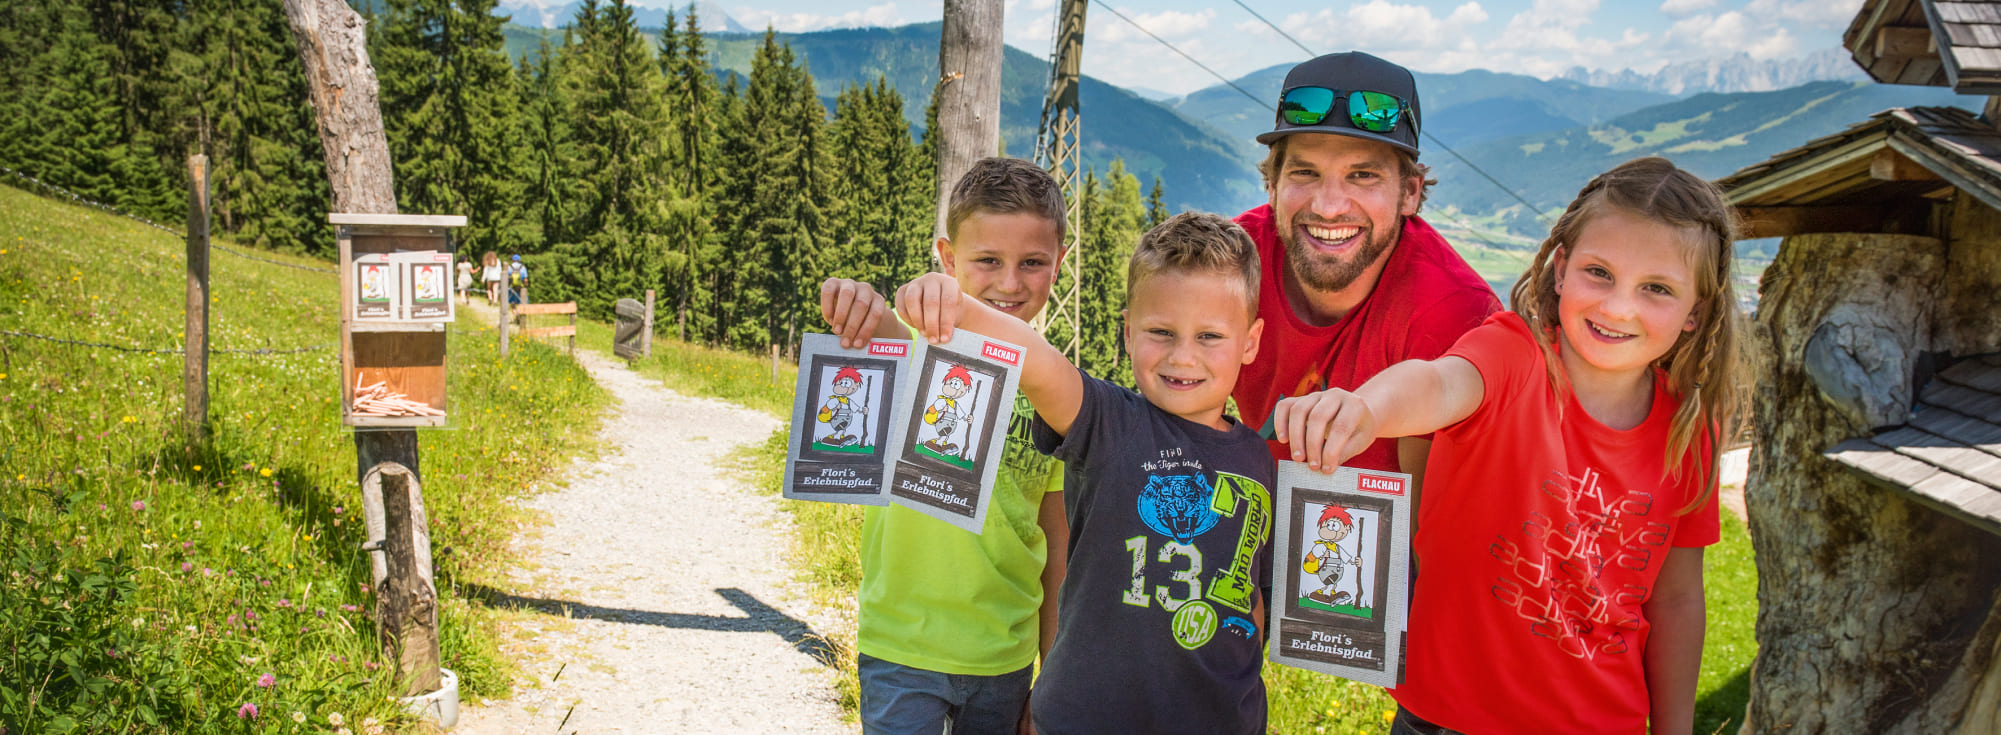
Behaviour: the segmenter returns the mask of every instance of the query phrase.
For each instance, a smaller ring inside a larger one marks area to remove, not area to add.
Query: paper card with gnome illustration
[[[1403,635],[1406,629],[1410,557],[1409,523],[1412,513],[1408,475],[1342,468],[1327,476],[1297,463],[1279,462],[1278,507],[1274,523],[1273,638],[1268,652],[1272,661],[1380,686],[1400,684]]]
[[[952,340],[940,345],[913,343],[913,395],[905,410],[902,438],[889,489],[890,501],[908,507],[977,534],[981,532],[991,496],[1018,385],[1023,350],[1020,346],[957,329]]]
[[[873,340],[861,349],[842,349],[837,336],[807,333],[802,341],[783,488],[785,498],[876,505],[887,504],[885,480],[893,463],[901,433],[897,418],[907,412],[902,404],[909,400],[906,388],[911,343],[903,340]]]

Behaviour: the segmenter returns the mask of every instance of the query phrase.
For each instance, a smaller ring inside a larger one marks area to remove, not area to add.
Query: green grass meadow
[[[357,730],[411,726],[396,710],[373,628],[352,438],[338,422],[337,281],[332,274],[212,254],[211,344],[218,350],[319,348],[290,354],[215,354],[211,362],[211,441],[187,444],[181,432],[181,355],[116,351],[0,334],[0,681],[26,684],[0,687],[0,721],[12,732],[334,732],[334,715]],[[511,501],[547,486],[570,460],[597,452],[593,437],[610,398],[559,347],[516,338],[503,362],[492,327],[463,314],[450,335],[451,428],[422,431],[422,471],[436,554],[446,666],[459,672],[467,699],[504,695],[512,672],[498,650],[493,624],[506,614],[459,595],[460,586],[501,587],[508,539],[533,523]],[[180,346],[185,244],[179,237],[127,219],[0,187],[0,330],[159,350]],[[1753,655],[1756,580],[1746,528],[1726,511],[1723,542],[1707,553],[1709,619],[1696,732],[1727,731],[1741,720]],[[633,369],[681,393],[723,399],[788,419],[797,370],[790,362],[659,339]],[[1395,704],[1381,689],[1287,667],[1266,667],[1272,733],[1383,733]],[[859,580],[860,506],[787,501],[795,527],[791,560],[819,603],[852,617]],[[761,493],[779,493],[787,433],[782,430],[730,460]],[[857,704],[852,618],[825,632],[840,658],[837,691],[851,716]],[[610,326],[580,321],[577,346],[610,354]],[[325,269],[325,262],[261,254],[276,260]]]
[[[340,425],[337,278],[332,274],[270,264],[217,251],[211,253],[210,441],[190,444],[181,431],[183,356],[70,345],[20,335],[0,335],[0,635],[0,721],[12,732],[334,732],[342,723],[358,732],[405,728],[375,635],[352,436]],[[526,346],[501,363],[491,329],[460,320],[449,335],[450,428],[420,431],[421,474],[436,558],[444,665],[459,672],[464,699],[504,694],[510,673],[489,631],[500,614],[457,594],[462,583],[492,582],[505,566],[507,542],[528,520],[510,502],[547,484],[572,458],[596,451],[593,436],[608,396],[573,362],[543,346]],[[0,330],[145,349],[178,349],[182,339],[186,241],[129,219],[0,187]],[[324,270],[331,263],[259,253],[260,257]],[[301,349],[301,353],[252,355],[222,350]]]

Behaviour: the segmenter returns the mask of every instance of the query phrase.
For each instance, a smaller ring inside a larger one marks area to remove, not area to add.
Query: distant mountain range
[[[552,29],[567,25],[576,15],[583,3],[578,0],[499,0],[494,14],[510,16],[512,22],[524,26]],[[714,3],[705,1],[692,3],[678,3],[672,6],[677,18],[685,18],[687,6],[693,4],[704,32],[752,32],[756,30],[743,26]],[[663,26],[669,9],[665,7],[646,7],[632,4],[635,21],[640,27],[657,29]]]
[[[1789,67],[1749,62],[1688,63],[1613,81],[1633,88],[1604,87],[1564,78],[1545,80],[1481,69],[1451,74],[1418,74],[1424,126],[1423,157],[1440,180],[1425,210],[1463,248],[1519,248],[1542,239],[1550,220],[1535,213],[1558,211],[1591,176],[1632,157],[1663,154],[1702,176],[1717,177],[1898,106],[1955,105],[1977,110],[1983,101],[1938,88],[1881,85],[1866,81],[1787,82],[1812,76],[1841,76],[1836,56],[1824,53]],[[1232,80],[1250,96],[1222,84],[1160,101],[1086,76],[1081,95],[1085,164],[1102,174],[1116,157],[1146,185],[1161,177],[1170,207],[1233,214],[1266,200],[1255,166],[1264,153],[1253,137],[1272,126],[1272,104],[1288,66],[1280,64]],[[885,78],[906,97],[905,117],[918,127],[936,75],[939,22],[892,28],[862,28],[779,35],[807,65],[829,110],[841,86]],[[1030,156],[1049,67],[1042,58],[1008,46],[1004,57],[1001,114],[1003,146],[1010,155]],[[762,33],[712,33],[712,62],[719,74],[746,74]],[[509,53],[524,54],[550,31],[509,24]],[[1774,90],[1687,94],[1697,85],[1784,85]]]
[[[1679,96],[1709,92],[1729,93],[1775,91],[1818,81],[1862,81],[1868,78],[1844,47],[1816,51],[1802,58],[1759,61],[1742,52],[1727,58],[1700,59],[1670,64],[1651,74],[1642,74],[1631,70],[1596,71],[1574,66],[1557,77],[1598,87],[1647,91]]]

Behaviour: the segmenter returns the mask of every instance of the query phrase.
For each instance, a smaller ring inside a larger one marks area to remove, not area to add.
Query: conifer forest
[[[937,188],[933,138],[905,122],[904,105],[929,104],[933,89],[897,89],[882,80],[838,90],[828,111],[807,65],[767,31],[746,77],[717,68],[692,5],[660,29],[640,29],[624,0],[586,2],[553,42],[515,60],[506,53],[494,0],[379,0],[364,7],[401,212],[468,216],[456,242],[462,257],[521,254],[530,271],[535,301],[577,301],[585,316],[607,318],[615,300],[658,291],[661,332],[693,342],[763,353],[772,344],[789,351],[804,331],[819,331],[818,284],[831,275],[865,280],[884,293],[933,266],[930,246]],[[269,0],[3,0],[0,20],[0,167],[129,213],[170,224],[186,219],[189,155],[209,157],[213,231],[237,244],[330,258],[334,247],[323,156],[297,51],[280,4]],[[1096,374],[1116,374],[1125,258],[1141,231],[1166,215],[1157,179],[1149,191],[1117,161],[1086,176],[1079,271],[1083,333],[1080,361]]]

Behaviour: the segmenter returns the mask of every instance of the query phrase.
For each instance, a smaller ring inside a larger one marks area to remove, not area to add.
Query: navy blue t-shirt
[[[1164,412],[1128,389],[1085,375],[1083,402],[1067,436],[1059,436],[1038,416],[1034,424],[1036,447],[1066,462],[1065,501],[1070,524],[1069,566],[1060,592],[1058,633],[1031,696],[1033,722],[1042,735],[1128,732],[1227,735],[1265,732],[1266,697],[1260,674],[1263,657],[1262,620],[1253,611],[1267,595],[1275,468],[1265,442],[1240,422],[1223,432]]]

